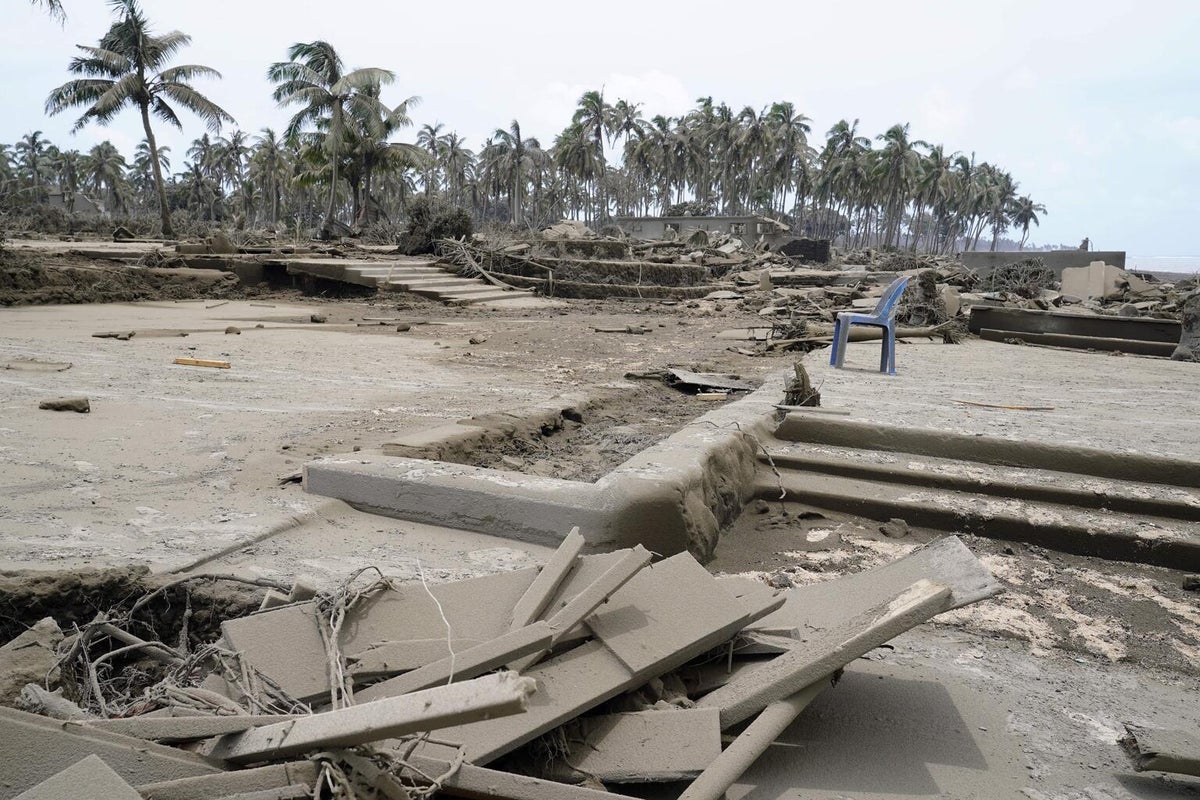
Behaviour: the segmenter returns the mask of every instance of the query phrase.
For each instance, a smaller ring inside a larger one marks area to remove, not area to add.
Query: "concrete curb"
[[[722,527],[732,521],[754,495],[760,443],[770,438],[777,419],[776,410],[789,370],[768,375],[763,387],[744,398],[708,412],[663,441],[643,451],[594,483],[559,480],[437,461],[370,454],[321,459],[304,466],[304,487],[307,492],[341,499],[363,510],[395,517],[555,546],[577,524],[591,551],[642,545],[663,556],[687,550],[703,561],[711,557]]]
[[[935,429],[883,425],[873,422],[843,419],[792,412],[788,414],[774,434],[780,440],[903,453],[1007,466],[1051,470],[1106,478],[1141,482],[1152,476],[1155,483],[1193,488],[1200,487],[1200,462],[1145,454],[1116,452],[1100,449],[959,433]]]

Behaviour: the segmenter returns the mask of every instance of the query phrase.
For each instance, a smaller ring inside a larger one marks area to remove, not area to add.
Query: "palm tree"
[[[382,105],[377,98],[359,91],[368,87],[392,84],[396,78],[393,72],[378,68],[362,68],[345,73],[342,59],[330,43],[318,40],[310,43],[294,43],[288,50],[289,61],[273,63],[268,71],[268,79],[277,84],[272,97],[282,107],[297,105],[302,107],[289,122],[284,136],[294,140],[306,125],[317,126],[320,121],[324,132],[323,143],[330,171],[330,187],[323,228],[327,233],[334,221],[337,192],[339,162],[345,150],[345,119],[350,105],[359,106],[362,112],[378,113]]]
[[[438,181],[437,171],[438,163],[438,151],[443,141],[442,132],[443,124],[439,122],[433,125],[427,123],[422,126],[417,135],[417,146],[426,151],[429,157],[427,161],[423,182],[426,196],[430,196],[437,187]]]
[[[59,20],[60,22],[65,23],[66,19],[66,14],[64,9],[60,0],[31,0],[32,5],[44,7],[46,11],[51,17]]]
[[[372,201],[372,183],[376,171],[387,172],[436,162],[436,153],[425,153],[419,145],[387,141],[399,130],[412,125],[409,108],[420,103],[420,97],[410,96],[392,109],[378,101],[381,88],[379,84],[371,84],[355,92],[355,101],[362,94],[361,102],[351,102],[348,129],[354,144],[352,152],[354,165],[361,175],[361,194],[355,197],[359,213],[355,215],[356,223],[361,225],[373,220]]]
[[[170,147],[166,146],[159,147],[156,154],[152,157],[149,143],[145,140],[141,140],[135,150],[134,159],[127,174],[128,180],[139,197],[139,203],[147,207],[152,206],[155,201],[154,169],[151,160],[156,157],[160,170],[170,170]]]
[[[15,146],[15,158],[18,168],[25,171],[31,180],[32,196],[32,202],[43,202],[41,175],[49,165],[46,158],[48,143],[39,130],[25,135]]]
[[[167,66],[172,57],[191,42],[191,37],[178,31],[155,36],[136,0],[110,0],[119,17],[96,47],[77,45],[84,54],[70,61],[68,72],[84,77],[67,82],[53,91],[46,101],[46,112],[52,116],[72,107],[87,106],[72,130],[79,130],[92,119],[105,126],[125,107],[134,106],[139,110],[146,138],[153,152],[157,147],[150,121],[151,114],[179,129],[183,127],[171,102],[194,112],[215,133],[223,123],[233,121],[231,116],[195,89],[190,82],[197,77],[221,77],[217,71],[202,65]],[[152,159],[164,236],[173,236],[162,173],[157,161]]]
[[[94,146],[89,152],[84,161],[84,181],[93,189],[101,194],[104,210],[121,210],[124,205],[124,189],[126,165],[125,159],[114,145],[106,140]]]
[[[1044,205],[1035,202],[1027,195],[1017,197],[1013,204],[1011,217],[1013,224],[1020,226],[1022,230],[1022,237],[1019,244],[1019,250],[1022,250],[1028,238],[1030,225],[1040,225],[1040,220],[1038,215],[1047,213]]]
[[[76,196],[79,190],[82,158],[78,150],[58,151],[52,161],[52,167],[56,174],[56,178],[59,188],[63,194],[64,202],[69,213],[73,213]]]
[[[498,129],[494,132],[493,156],[498,171],[505,183],[509,193],[510,217],[512,225],[520,225],[523,221],[523,207],[526,185],[537,160],[542,154],[538,140],[534,138],[523,138],[519,122],[513,119],[508,130]]]
[[[262,193],[268,200],[270,207],[270,220],[272,225],[278,224],[280,217],[282,194],[282,182],[286,175],[287,159],[284,143],[270,127],[261,129],[260,135],[256,138],[250,160],[250,177],[257,182]]]
[[[572,123],[579,126],[590,138],[598,168],[599,177],[595,184],[596,192],[597,222],[601,221],[608,213],[603,177],[607,171],[604,149],[604,141],[612,132],[613,118],[612,107],[604,99],[602,91],[591,90],[585,92],[579,99],[577,108],[572,118]]]

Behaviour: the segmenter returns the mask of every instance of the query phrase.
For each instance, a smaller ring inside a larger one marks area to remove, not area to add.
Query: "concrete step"
[[[506,301],[525,301],[534,296],[531,292],[519,291],[510,291],[495,289],[491,291],[466,295],[449,295],[442,298],[446,301],[463,304],[494,303],[502,303]]]
[[[410,285],[409,291],[414,293],[433,292],[441,296],[458,298],[481,294],[488,294],[503,291],[492,286],[474,282],[453,285],[441,284],[431,286],[423,283]]]
[[[899,517],[912,525],[1028,543],[1067,553],[1152,564],[1191,571],[1200,570],[1200,528],[1193,522],[1172,518],[972,491],[894,482],[891,475],[880,474],[873,479],[830,474],[801,468],[797,461],[775,460],[778,477],[770,469],[761,469],[756,491],[758,497],[776,499],[783,487],[789,500],[882,521]]]
[[[380,284],[412,291],[414,289],[437,289],[443,287],[449,287],[453,288],[474,286],[481,285],[476,282],[448,276],[440,277],[428,276],[420,276],[412,279],[400,276],[396,276],[390,280],[382,279]]]

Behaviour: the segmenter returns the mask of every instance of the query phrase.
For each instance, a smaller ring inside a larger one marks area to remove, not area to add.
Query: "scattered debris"
[[[205,367],[223,369],[231,369],[231,362],[225,360],[213,359],[202,359],[183,357],[175,358],[173,363],[179,365]]]
[[[90,413],[90,400],[86,397],[70,397],[44,400],[39,403],[39,409],[57,411],[71,411],[79,413]]]
[[[1181,334],[1178,344],[1171,355],[1171,359],[1179,361],[1200,361],[1200,290],[1190,295],[1183,305],[1181,320]]]
[[[67,640],[49,619],[1,650],[30,660],[16,680],[36,674],[39,681],[58,667],[66,694],[87,699],[82,710],[63,700],[70,725],[25,712],[0,710],[0,755],[10,766],[5,789],[32,798],[58,798],[63,787],[94,782],[110,797],[313,797],[319,785],[343,787],[334,796],[359,799],[428,797],[439,790],[461,796],[595,800],[623,797],[593,788],[611,784],[694,781],[684,797],[718,797],[845,664],[936,614],[992,595],[999,587],[957,538],[944,539],[886,567],[846,579],[789,589],[786,595],[749,579],[716,579],[686,552],[653,564],[644,548],[581,556],[584,540],[575,529],[545,565],[456,582],[401,584],[364,569],[316,598],[298,581],[289,592],[273,583],[261,612],[224,621],[222,638],[187,651],[134,635],[121,627],[132,613],[103,612]],[[705,689],[683,676],[728,661],[728,672]],[[748,720],[751,725],[722,752],[722,732]],[[48,710],[57,696],[33,686],[43,698],[30,704]],[[136,609],[173,584],[131,602]]]
[[[48,362],[31,359],[18,359],[16,360],[0,362],[0,368],[7,370],[42,372],[62,372],[70,368],[74,365],[69,362]]]
[[[130,339],[136,335],[136,331],[111,331],[109,332],[100,332],[92,334],[92,338],[111,338],[124,341]]]
[[[315,313],[310,315],[310,322],[313,323],[320,324],[325,323],[327,319],[326,315],[322,314]]]
[[[1182,579],[1181,586],[1184,591],[1200,591],[1200,575],[1187,575]]]
[[[887,537],[895,539],[905,538],[909,536],[911,532],[908,524],[904,519],[898,518],[892,518],[879,526],[879,531]]]
[[[1150,770],[1196,776],[1200,776],[1200,739],[1194,731],[1189,732],[1151,729],[1125,724],[1127,735],[1119,740],[1133,761],[1136,771]]]
[[[224,332],[226,335],[233,334],[240,335],[242,331],[236,326],[229,326],[225,328]]]
[[[1037,406],[1015,405],[997,404],[975,401],[959,399],[953,399],[952,402],[976,407],[1004,410],[1027,411],[1052,411],[1056,408],[1052,406]]]

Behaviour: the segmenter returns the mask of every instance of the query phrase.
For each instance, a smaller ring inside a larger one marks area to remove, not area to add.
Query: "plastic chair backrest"
[[[879,318],[888,318],[893,317],[897,310],[896,306],[905,288],[910,276],[899,276],[884,291],[872,314]]]

